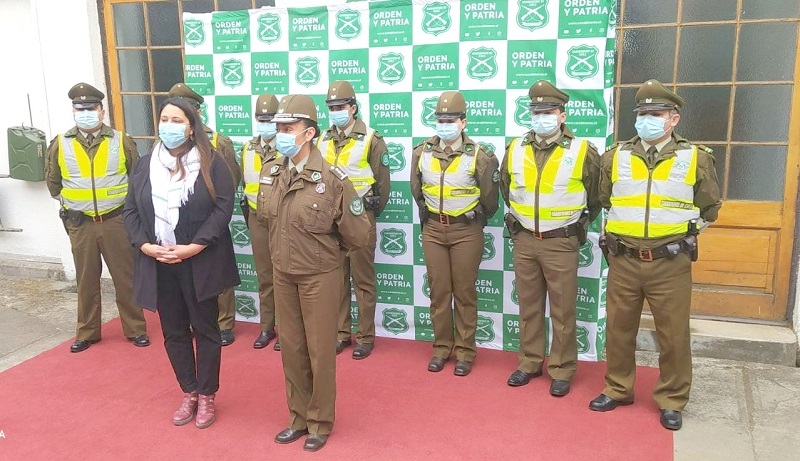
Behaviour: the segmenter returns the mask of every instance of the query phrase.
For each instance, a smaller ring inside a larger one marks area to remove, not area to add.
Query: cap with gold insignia
[[[82,82],[74,85],[68,92],[68,96],[72,101],[73,107],[80,109],[89,109],[101,103],[105,96],[102,92],[93,86]]]
[[[642,84],[635,96],[637,102],[637,106],[634,110],[635,112],[655,110],[679,110],[685,103],[684,99],[668,89],[661,83],[657,80],[651,79]]]
[[[257,121],[268,122],[272,120],[278,109],[279,102],[276,96],[272,94],[260,94],[257,99],[254,114]]]
[[[350,104],[354,103],[356,98],[353,88],[349,81],[339,80],[333,82],[330,86],[327,94],[326,105],[335,105]]]
[[[539,80],[531,86],[528,93],[531,101],[529,107],[533,112],[540,111],[548,111],[555,108],[562,107],[569,101],[569,95],[557,88],[549,82],[545,80]]]
[[[301,119],[309,119],[315,122],[317,121],[317,115],[316,106],[313,100],[309,97],[305,95],[291,94],[283,97],[278,106],[277,112],[272,121],[278,123],[294,123]]]
[[[177,83],[170,88],[168,95],[170,97],[176,97],[186,99],[193,104],[198,107],[204,102],[204,98],[193,90],[190,87],[183,83]]]
[[[445,91],[440,96],[437,102],[435,114],[437,119],[457,119],[466,116],[466,102],[463,95],[459,92],[455,91]]]

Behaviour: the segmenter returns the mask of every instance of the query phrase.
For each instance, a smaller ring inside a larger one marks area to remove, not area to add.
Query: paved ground
[[[691,401],[684,414],[684,428],[675,433],[675,459],[682,461],[760,461],[800,459],[800,368],[785,367],[697,357],[694,361],[694,383]],[[39,278],[10,276],[5,278],[0,286],[0,372],[74,337],[76,297],[74,283]],[[103,295],[103,321],[110,320],[117,314],[112,291]],[[655,353],[639,352],[638,364],[654,366],[658,361]]]

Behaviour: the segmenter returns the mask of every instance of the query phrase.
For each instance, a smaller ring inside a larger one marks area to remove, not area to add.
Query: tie
[[[446,146],[444,149],[444,152],[449,155],[450,154],[454,151],[453,150],[450,146]]]
[[[287,186],[291,184],[296,178],[298,176],[298,172],[295,167],[292,167],[290,170],[290,178],[288,183]]]
[[[647,151],[646,153],[648,162],[653,163],[658,153],[658,152],[655,146],[651,146]]]
[[[88,134],[86,138],[89,145],[92,145],[94,140],[94,135],[92,134]]]

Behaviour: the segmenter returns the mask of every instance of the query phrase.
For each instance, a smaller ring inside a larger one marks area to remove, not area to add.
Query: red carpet
[[[137,349],[123,338],[118,319],[104,326],[102,342],[79,354],[68,353],[70,341],[0,374],[0,446],[0,460],[188,460],[220,459],[231,461],[247,459],[396,460],[673,460],[672,433],[660,427],[657,408],[650,397],[657,375],[656,369],[638,368],[637,403],[605,414],[588,411],[588,402],[602,390],[603,363],[580,363],[570,394],[559,400],[548,395],[549,380],[544,376],[521,388],[510,388],[504,383],[516,364],[516,354],[480,349],[473,373],[465,378],[454,377],[452,360],[439,375],[425,371],[431,344],[379,338],[373,356],[361,362],[350,359],[351,348],[338,357],[337,423],[327,446],[315,454],[302,451],[302,440],[290,445],[274,444],[273,436],[287,426],[288,416],[279,352],[251,348],[259,326],[239,323],[236,328],[237,342],[223,349],[221,389],[217,396],[217,422],[201,431],[192,424],[175,428],[170,419],[182,396],[164,351],[157,316],[147,315],[152,347]]]

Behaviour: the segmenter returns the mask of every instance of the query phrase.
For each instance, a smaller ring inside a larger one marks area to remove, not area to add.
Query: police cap
[[[169,97],[174,97],[186,99],[194,105],[199,108],[202,103],[204,102],[204,98],[193,90],[188,86],[183,83],[174,84],[168,93]]]
[[[668,89],[661,83],[658,80],[652,79],[643,83],[636,93],[635,97],[637,105],[634,112],[654,110],[679,110],[685,103],[684,99]]]
[[[442,93],[437,102],[435,114],[436,118],[452,118],[454,119],[464,117],[466,114],[466,102],[463,95],[459,92],[455,91],[446,91]]]
[[[68,92],[68,96],[72,101],[73,107],[80,109],[90,109],[101,103],[104,98],[104,93],[91,85],[82,82],[74,85]]]
[[[305,95],[295,94],[291,94],[283,97],[278,106],[276,116],[271,120],[276,123],[293,123],[303,119],[308,119],[317,122],[317,115],[316,106],[313,100],[309,97]]]
[[[279,103],[275,95],[271,94],[262,94],[258,96],[254,113],[255,117],[258,121],[265,121],[267,122],[271,120],[277,112]]]
[[[327,95],[326,104],[329,105],[351,104],[355,102],[355,95],[354,90],[349,81],[339,80],[332,83],[329,88]]]
[[[544,80],[539,80],[531,86],[528,93],[531,101],[529,106],[532,111],[545,111],[560,107],[564,107],[569,100],[569,95],[557,88],[548,81]]]

